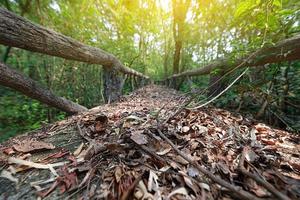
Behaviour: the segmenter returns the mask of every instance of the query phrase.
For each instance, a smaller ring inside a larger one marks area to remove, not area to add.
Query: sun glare
[[[168,11],[170,9],[171,5],[171,4],[170,0],[157,0],[158,5],[163,9],[166,11]]]

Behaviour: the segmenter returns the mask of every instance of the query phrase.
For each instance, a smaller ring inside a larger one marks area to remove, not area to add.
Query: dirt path
[[[0,199],[35,199],[40,196],[49,199],[189,199],[231,199],[238,196],[228,189],[212,182],[210,178],[204,175],[193,165],[182,158],[158,133],[161,132],[170,139],[178,149],[200,166],[206,169],[215,176],[257,197],[277,199],[272,193],[239,170],[243,149],[245,158],[243,165],[249,173],[262,178],[272,184],[277,191],[288,196],[292,199],[300,198],[300,140],[299,136],[283,131],[273,129],[265,125],[221,109],[207,108],[193,111],[185,109],[178,115],[157,127],[157,123],[165,121],[188,98],[177,91],[157,86],[147,86],[124,98],[118,103],[96,107],[83,114],[61,121],[37,131],[14,138],[1,145],[0,162],[1,166],[0,189]]]

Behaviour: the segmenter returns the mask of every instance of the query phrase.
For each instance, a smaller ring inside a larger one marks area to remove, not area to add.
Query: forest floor
[[[228,111],[211,107],[194,110],[184,108],[180,109],[189,98],[180,92],[160,86],[151,85],[140,89],[129,95],[124,97],[118,102],[97,107],[79,115],[73,116],[33,132],[13,138],[0,145],[0,199],[148,199],[300,199],[300,139],[299,135],[275,129],[256,121]]]

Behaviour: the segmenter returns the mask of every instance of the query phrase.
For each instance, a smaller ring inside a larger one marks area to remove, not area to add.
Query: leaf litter
[[[118,102],[97,107],[86,112],[56,123],[30,134],[20,136],[1,145],[0,161],[1,169],[0,186],[8,181],[13,187],[0,191],[0,199],[34,199],[38,198],[53,199],[127,199],[237,199],[300,199],[300,139],[297,134],[275,129],[249,118],[221,109],[210,107],[194,110],[187,109],[181,106],[188,101],[188,97],[177,91],[160,86],[151,85],[140,89],[129,95],[124,97]]]

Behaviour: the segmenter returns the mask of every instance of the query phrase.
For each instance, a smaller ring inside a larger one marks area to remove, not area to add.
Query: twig
[[[221,92],[210,100],[205,103],[193,108],[189,108],[192,109],[198,109],[203,107],[207,105],[219,97],[234,85],[248,70],[250,68],[246,68],[236,79]]]
[[[230,190],[236,194],[242,199],[253,200],[259,200],[261,199],[252,194],[243,190],[239,187],[233,185],[214,175],[209,171],[204,168],[197,163],[195,162],[186,155],[175,146],[173,142],[169,139],[161,132],[159,128],[157,128],[157,129],[159,136],[163,138],[179,155],[188,162],[195,167],[202,173],[206,175],[208,177],[213,181],[226,188]]]
[[[195,97],[191,97],[188,101],[181,106],[171,115],[162,123],[164,124],[168,123],[169,120],[175,117],[183,110],[193,101]]]
[[[147,147],[144,145],[140,145],[136,143],[138,146],[140,148],[147,153],[154,157],[158,160],[164,163],[167,162],[165,160],[151,150]]]
[[[268,182],[257,176],[251,173],[245,169],[244,165],[246,153],[249,151],[249,147],[247,146],[245,147],[244,148],[238,166],[240,171],[245,175],[256,181],[256,182],[264,187],[275,196],[279,199],[282,200],[290,200],[290,198],[284,194],[280,192],[272,185]]]

